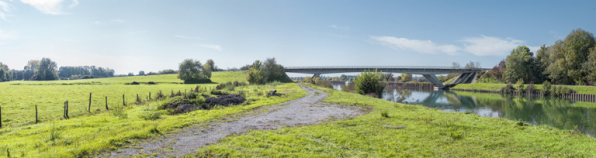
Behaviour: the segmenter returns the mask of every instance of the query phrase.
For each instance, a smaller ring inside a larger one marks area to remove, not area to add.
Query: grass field
[[[63,106],[65,101],[69,100],[69,112],[71,116],[75,116],[88,114],[89,100],[89,94],[92,93],[92,102],[91,111],[94,112],[98,110],[105,112],[105,97],[108,97],[108,106],[123,105],[123,94],[127,103],[135,103],[137,94],[144,100],[152,93],[152,99],[160,90],[167,95],[174,91],[174,92],[189,90],[196,87],[199,84],[177,84],[183,81],[178,79],[176,75],[137,76],[94,79],[83,80],[59,81],[30,81],[0,82],[0,107],[2,107],[2,116],[3,126],[19,126],[35,122],[35,105],[38,105],[39,117],[40,121],[48,121],[60,118],[63,114]],[[219,72],[213,73],[212,80],[216,83],[204,84],[200,84],[200,88],[214,88],[218,82],[222,83],[235,81],[246,82],[246,71],[240,71],[238,72]],[[135,85],[124,85],[135,81],[143,83],[152,81],[158,83],[155,85],[149,85],[145,84]]]
[[[453,112],[446,112],[416,105],[407,105],[340,91],[317,87],[330,93],[330,97],[324,101],[335,103],[357,106],[371,106],[375,109],[371,113],[351,119],[325,123],[318,125],[286,128],[264,131],[254,131],[222,139],[219,143],[198,150],[195,156],[234,157],[596,157],[596,139],[583,135],[576,131],[568,131],[551,128],[547,126],[533,126],[505,119],[480,117],[476,115]],[[385,125],[394,127],[406,126],[402,129],[384,128]],[[389,117],[382,117],[385,113]]]
[[[477,90],[481,90],[500,91],[504,86],[505,88],[506,84],[485,83],[484,83],[473,83],[469,84],[459,84],[452,88],[453,89],[463,89],[470,90],[474,89]],[[596,94],[596,87],[594,86],[583,86],[563,85],[566,87],[572,89],[577,93],[582,94]],[[536,84],[534,85],[536,89],[540,90],[542,89],[542,85],[540,84]],[[527,88],[527,83],[526,86]]]
[[[2,95],[2,118],[4,127],[0,129],[0,157],[8,156],[17,157],[83,157],[119,148],[127,144],[173,132],[188,125],[204,122],[242,113],[254,108],[283,102],[307,95],[299,86],[291,83],[272,85],[254,85],[238,87],[233,91],[247,91],[247,98],[254,100],[249,104],[238,105],[229,107],[217,108],[213,110],[199,110],[183,114],[173,115],[167,115],[167,110],[157,110],[159,106],[169,100],[153,101],[137,105],[122,106],[122,94],[126,94],[127,102],[134,102],[137,93],[144,96],[151,92],[162,90],[168,93],[172,90],[181,90],[193,88],[197,85],[173,84],[171,82],[182,82],[174,75],[160,75],[156,76],[146,76],[67,81],[31,82],[10,82],[0,83],[0,93],[8,95]],[[246,81],[246,72],[214,72],[212,78],[213,82]],[[70,108],[76,115],[71,114],[71,119],[65,120],[61,119],[63,102],[68,99],[72,103]],[[88,113],[84,110],[88,103],[88,96],[91,91],[94,96],[92,110],[100,109],[99,112]],[[34,116],[33,104],[39,105],[42,122],[33,125]],[[288,95],[280,97],[267,97],[261,94],[273,89]],[[143,82],[150,81],[161,82],[157,85],[123,85],[132,81]],[[108,96],[110,109],[109,113],[105,109],[104,96]],[[72,83],[85,83],[88,82],[101,82],[101,84],[81,85],[68,85]],[[214,87],[216,84],[200,84],[201,87]]]

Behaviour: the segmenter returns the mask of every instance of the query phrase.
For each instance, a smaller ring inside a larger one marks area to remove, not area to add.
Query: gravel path
[[[177,133],[153,140],[138,144],[131,148],[123,149],[102,155],[98,157],[131,157],[137,155],[150,155],[154,157],[170,157],[174,156],[179,157],[193,153],[203,146],[216,143],[221,139],[233,134],[238,134],[246,132],[250,129],[257,130],[265,130],[274,129],[287,126],[295,126],[319,123],[326,120],[333,120],[349,118],[364,114],[365,110],[353,106],[331,105],[319,101],[327,97],[327,93],[299,84],[305,90],[310,94],[308,96],[283,103],[277,106],[271,106],[258,108],[250,114],[236,118],[215,122],[203,124],[199,124],[184,129]]]

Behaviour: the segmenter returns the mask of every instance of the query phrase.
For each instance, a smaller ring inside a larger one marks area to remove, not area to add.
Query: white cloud
[[[199,44],[200,48],[201,47],[212,49],[219,51],[222,51],[222,49],[220,45],[208,44]]]
[[[419,40],[414,40],[403,38],[399,38],[388,36],[371,36],[370,38],[392,48],[397,49],[409,50],[427,54],[436,54],[443,53],[451,55],[456,55],[460,48],[456,46],[452,45],[440,45],[436,44],[429,40],[425,41]]]
[[[34,7],[38,10],[45,14],[49,14],[54,15],[63,14],[62,7],[63,7],[61,3],[64,1],[62,0],[21,0],[22,3],[28,4]],[[73,3],[68,7],[73,7],[79,4],[78,0],[73,0]]]
[[[175,35],[175,37],[180,38],[187,39],[202,40],[202,38],[198,37],[194,37],[179,35]]]
[[[450,55],[457,55],[461,51],[476,55],[477,56],[507,56],[512,50],[521,45],[525,45],[524,41],[511,38],[502,39],[500,38],[481,35],[480,37],[470,37],[464,38],[459,42],[463,42],[463,46],[449,45],[451,44],[440,45],[436,44],[430,40],[425,41],[387,36],[371,36],[370,38],[386,46],[396,49],[407,50],[428,54],[435,54],[444,53]],[[533,53],[541,47],[528,46]]]
[[[6,15],[10,13],[12,9],[11,5],[10,5],[7,3],[3,1],[0,1],[0,18],[6,21],[9,21],[6,19]]]
[[[342,26],[332,25],[327,26],[331,28],[347,31],[351,29],[350,28],[346,26]]]
[[[464,46],[463,50],[469,53],[479,56],[505,56],[509,54],[512,50],[521,45],[524,45],[524,41],[520,40],[513,39],[511,38],[503,39],[481,35],[481,37],[471,37],[465,38],[461,41],[464,42]],[[536,50],[531,50],[534,51]]]

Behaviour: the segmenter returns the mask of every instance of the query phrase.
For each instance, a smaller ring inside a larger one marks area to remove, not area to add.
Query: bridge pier
[[[439,88],[437,89],[442,89],[446,88],[446,86],[442,84],[442,82],[433,74],[423,74],[423,78],[424,77],[430,82],[435,86],[433,87]]]
[[[321,74],[319,73],[315,73],[313,76],[313,78],[318,77],[320,77]]]

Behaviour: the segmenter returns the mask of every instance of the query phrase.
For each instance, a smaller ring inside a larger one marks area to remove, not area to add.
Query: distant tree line
[[[57,63],[53,61],[49,58],[43,58],[40,60],[32,60],[28,61],[27,65],[21,70],[14,70],[16,69],[9,70],[8,66],[0,63],[0,81],[19,80],[57,80],[61,78],[64,79],[78,79],[82,78],[105,77],[114,77],[114,70],[112,69],[92,66],[65,66],[58,68]]]
[[[70,79],[91,78],[113,77],[115,72],[113,69],[93,66],[63,66],[59,68],[58,75],[59,77],[64,79],[68,78]]]
[[[542,45],[535,55],[527,46],[519,46],[511,52],[507,58],[481,77],[484,80],[490,80],[509,83],[515,83],[521,80],[524,83],[540,83],[547,81],[554,84],[577,85],[596,85],[596,41],[593,34],[581,29],[575,29],[563,40],[558,40],[551,46]]]

